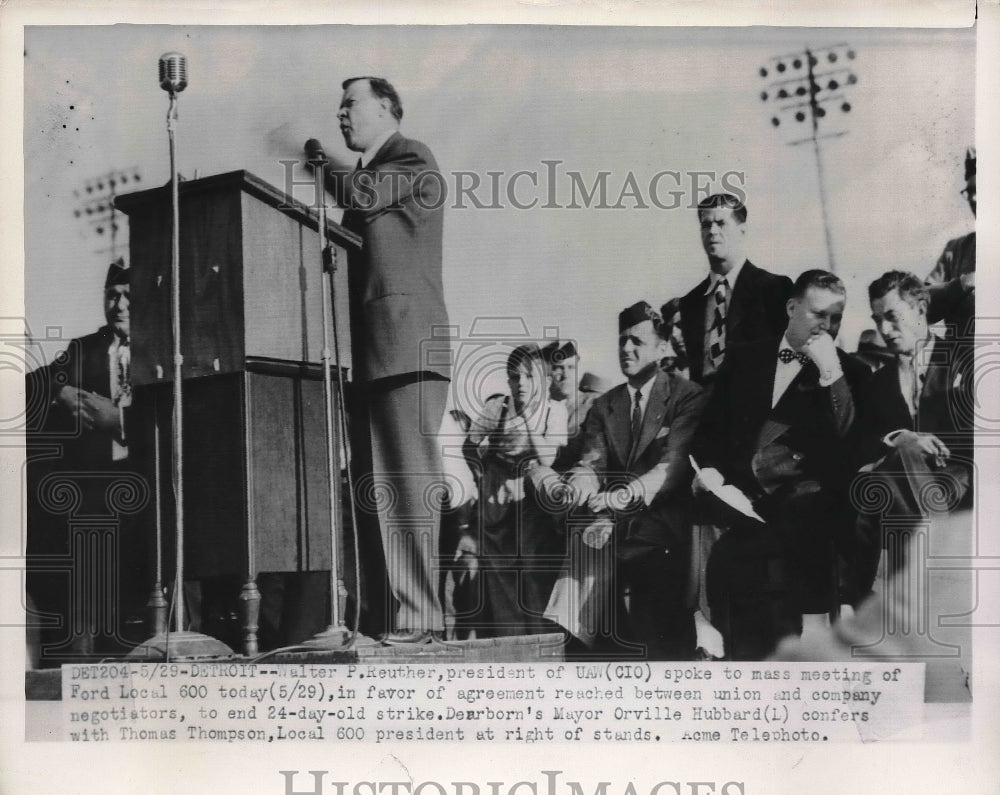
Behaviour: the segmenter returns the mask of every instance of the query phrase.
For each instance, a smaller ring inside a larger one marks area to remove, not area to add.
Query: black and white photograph
[[[5,64],[23,43],[18,79],[4,78],[3,103],[23,116],[3,123],[3,154],[24,185],[6,193],[3,330],[4,574],[4,791],[129,792],[421,792],[663,792],[908,791],[920,780],[937,791],[991,792],[997,638],[1000,545],[992,524],[996,412],[993,234],[988,228],[977,310],[977,170],[996,175],[987,93],[998,22],[994,7],[891,22],[767,18],[634,21],[593,12],[582,25],[519,11],[508,17],[305,14],[293,5],[289,17],[157,13],[19,16],[4,40]],[[71,747],[72,766],[33,773],[27,763]]]

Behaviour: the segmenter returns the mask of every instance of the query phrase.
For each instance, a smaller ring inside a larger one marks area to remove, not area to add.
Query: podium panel
[[[180,316],[184,379],[243,371],[247,357],[261,357],[300,362],[319,361],[322,349],[322,275],[320,267],[318,221],[314,212],[248,172],[238,171],[182,183],[179,187],[180,213]],[[165,187],[119,196],[115,205],[130,218],[132,385],[171,382],[173,365],[171,319],[171,212],[169,188]],[[327,223],[327,239],[334,248],[338,266],[334,276],[337,323],[343,366],[350,367],[350,333],[346,251],[360,246],[360,238],[332,221]]]
[[[300,367],[284,363],[266,363],[263,372],[247,371],[203,378],[185,382],[184,442],[185,576],[192,579],[231,575],[251,579],[259,572],[296,572],[330,570],[330,534],[322,383],[319,368]],[[169,571],[173,567],[174,507],[170,440],[173,391],[168,384],[136,387],[133,406],[138,434],[129,440],[152,484],[157,471],[155,434],[159,432],[159,483],[164,558]],[[340,527],[339,503],[337,498],[335,519]],[[335,497],[339,498],[339,477]],[[153,526],[154,514],[146,526]]]

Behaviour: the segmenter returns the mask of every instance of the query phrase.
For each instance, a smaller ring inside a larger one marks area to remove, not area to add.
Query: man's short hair
[[[390,100],[390,111],[393,117],[398,121],[402,120],[403,110],[399,96],[393,85],[383,78],[371,76],[361,76],[349,78],[342,83],[342,89],[345,90],[353,83],[362,80],[368,81],[373,95],[377,98],[384,98]]]
[[[522,368],[530,369],[535,361],[539,362],[547,376],[551,371],[551,363],[541,348],[535,343],[525,343],[514,348],[508,356],[506,364],[506,372],[508,377],[515,373]]]
[[[892,270],[885,273],[870,284],[868,288],[869,302],[885,297],[894,290],[898,290],[900,297],[914,308],[921,301],[928,305],[930,299],[929,292],[925,284],[915,275],[909,272]]]
[[[718,193],[711,195],[699,202],[697,209],[700,220],[702,211],[718,208],[731,209],[733,212],[733,216],[738,223],[745,223],[748,214],[746,206],[739,198],[732,194],[726,193]]]
[[[808,289],[813,288],[827,290],[846,297],[846,289],[841,279],[833,273],[820,269],[810,269],[802,273],[795,281],[789,297],[798,299],[803,297]]]

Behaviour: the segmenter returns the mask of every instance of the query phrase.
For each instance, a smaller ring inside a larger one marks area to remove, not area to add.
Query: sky
[[[189,179],[243,168],[281,188],[287,175],[280,160],[298,157],[305,139],[319,137],[330,152],[347,156],[335,120],[342,79],[359,74],[380,74],[393,82],[403,99],[403,133],[430,145],[444,173],[469,172],[484,181],[476,196],[489,204],[488,172],[502,172],[502,191],[518,170],[539,173],[539,189],[519,177],[515,199],[540,201],[534,209],[517,209],[501,192],[502,208],[457,207],[453,196],[445,215],[444,276],[449,314],[461,337],[501,330],[503,341],[557,335],[577,340],[585,369],[617,381],[616,318],[620,309],[643,298],[655,306],[694,287],[708,268],[699,239],[691,172],[714,172],[719,179],[700,177],[698,185],[719,189],[722,174],[747,193],[749,259],[768,270],[794,276],[807,268],[828,266],[814,153],[811,144],[791,146],[807,125],[771,126],[771,107],[759,99],[768,82],[757,71],[774,57],[847,42],[857,55],[850,65],[859,80],[845,91],[852,111],[832,110],[820,131],[845,134],[820,141],[834,261],[850,292],[841,344],[851,351],[867,320],[866,284],[889,267],[927,274],[948,239],[972,230],[973,218],[961,195],[963,151],[974,141],[975,37],[969,30],[567,28],[503,26],[407,27],[203,27],[120,25],[28,28],[25,33],[25,315],[35,337],[56,326],[64,339],[86,333],[101,325],[101,282],[110,257],[107,237],[73,212],[85,205],[87,181],[112,169],[139,170],[142,188],[162,185],[170,178],[166,131],[167,94],[158,88],[157,60],[172,49],[188,57],[189,86],[180,96],[178,167]],[[647,207],[626,196],[623,208],[569,207],[572,170],[589,186],[606,171],[610,206],[633,174]],[[661,179],[659,199],[669,206],[671,189],[684,191],[676,207],[653,207],[647,186],[663,170],[681,174]],[[543,161],[556,161],[557,208],[545,208],[548,170]]]

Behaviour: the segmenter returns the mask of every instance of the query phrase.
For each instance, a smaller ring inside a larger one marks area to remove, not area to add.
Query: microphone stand
[[[175,135],[177,114],[177,91],[170,88],[167,118],[171,175],[172,234],[171,241],[171,305],[173,348],[173,427],[172,442],[174,471],[176,544],[175,581],[172,599],[174,614],[174,629],[156,635],[138,646],[129,653],[129,658],[162,659],[208,659],[234,656],[233,651],[218,639],[185,629],[183,588],[184,578],[183,427],[181,330],[180,314],[179,213],[178,177]]]
[[[340,475],[338,463],[337,436],[338,425],[334,417],[343,417],[343,381],[337,337],[334,275],[336,268],[336,253],[327,238],[327,217],[324,180],[325,161],[318,158],[314,162],[315,195],[318,201],[319,242],[323,284],[322,292],[322,317],[323,343],[322,356],[328,486],[328,506],[330,529],[330,601],[331,619],[328,628],[301,644],[311,648],[330,651],[346,650],[355,644],[357,633],[348,630],[341,617],[340,589],[341,585],[338,544],[341,533],[338,511],[340,500]],[[338,389],[334,395],[331,372],[331,365],[337,369]],[[334,339],[333,363],[331,361],[331,325]]]

